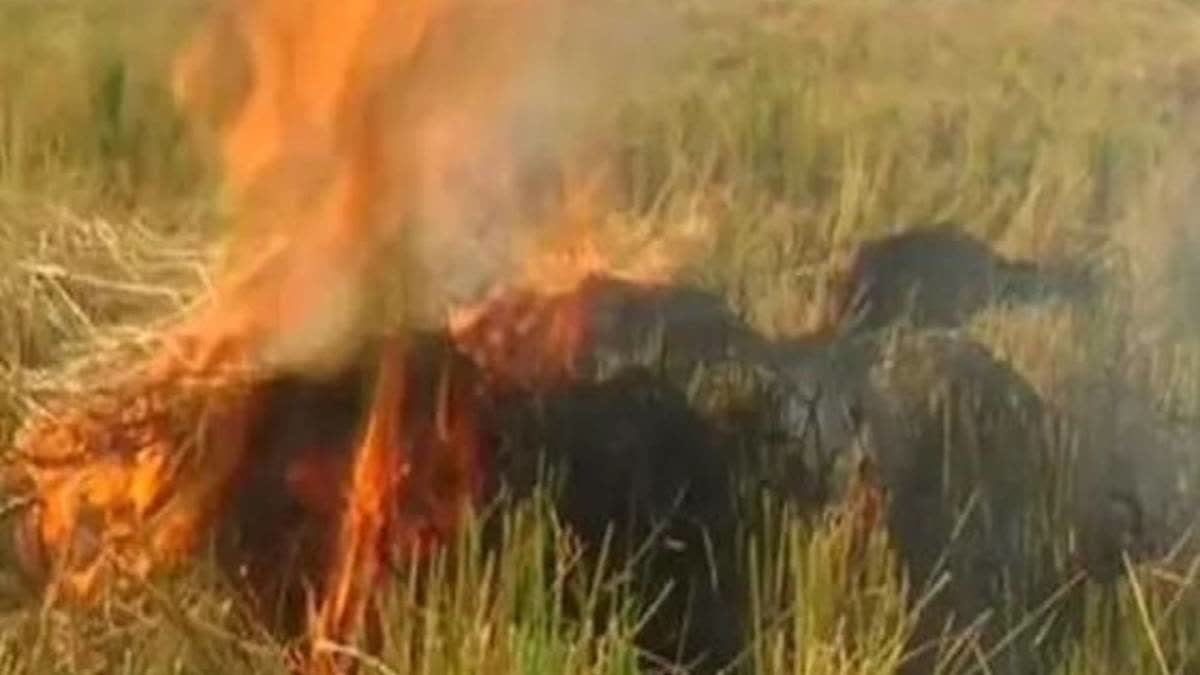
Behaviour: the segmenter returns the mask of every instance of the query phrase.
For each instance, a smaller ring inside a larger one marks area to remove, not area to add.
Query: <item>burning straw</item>
[[[609,267],[590,226],[596,203],[562,171],[566,156],[587,175],[600,166],[579,142],[595,119],[581,113],[585,90],[605,84],[595,71],[566,67],[553,52],[569,42],[584,5],[550,0],[447,0],[308,2],[298,0],[246,0],[221,4],[179,59],[175,84],[179,100],[196,118],[201,137],[215,132],[234,228],[234,245],[213,294],[197,312],[162,336],[163,348],[141,364],[113,363],[109,387],[63,401],[28,426],[17,442],[38,500],[22,532],[27,555],[51,570],[51,589],[85,600],[116,573],[143,576],[186,559],[217,516],[240,468],[255,455],[246,435],[259,403],[256,385],[282,373],[315,374],[343,369],[386,315],[396,318],[380,366],[375,397],[349,468],[323,594],[311,615],[311,632],[317,643],[345,638],[355,631],[389,538],[421,540],[431,524],[405,521],[391,505],[431,489],[410,460],[422,442],[455,469],[454,494],[436,495],[432,531],[441,535],[478,494],[477,439],[473,439],[468,399],[446,375],[433,420],[410,419],[411,382],[404,326],[443,324],[449,315],[464,345],[471,342],[479,306],[509,322],[501,297],[522,297],[529,306]],[[533,370],[570,358],[580,339],[568,313],[544,333]],[[672,262],[655,250],[640,274],[665,278]],[[520,316],[513,315],[501,342],[528,338]],[[504,353],[476,349],[476,355],[500,370]],[[562,251],[564,238],[573,254],[544,257],[537,252]],[[575,76],[571,92],[557,90]],[[334,668],[319,657],[314,668]]]

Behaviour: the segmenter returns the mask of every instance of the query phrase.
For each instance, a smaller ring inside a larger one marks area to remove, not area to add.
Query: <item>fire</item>
[[[509,86],[525,55],[520,47],[538,9],[533,2],[422,0],[401,3],[367,0],[333,3],[261,0],[228,4],[180,59],[177,81],[178,96],[198,114],[232,107],[236,112],[218,122],[227,187],[237,209],[239,234],[247,239],[237,250],[213,305],[187,328],[211,351],[228,344],[243,358],[311,369],[314,359],[331,358],[333,367],[354,344],[357,316],[371,300],[368,290],[382,258],[401,273],[405,295],[419,296],[426,281],[419,247],[427,228],[467,228],[466,220],[450,212],[459,194],[446,184],[479,170],[481,148],[497,143]],[[214,92],[215,85],[243,70],[246,91]],[[512,171],[497,153],[496,182]],[[475,192],[504,192],[505,185],[482,185]],[[467,241],[472,233],[459,231],[448,236]]]
[[[593,181],[567,191],[568,200],[560,216],[563,224],[540,248],[532,252],[509,282],[496,285],[482,301],[451,309],[447,325],[457,345],[488,373],[505,385],[537,390],[575,376],[580,355],[591,342],[589,323],[595,300],[591,281],[605,278],[622,280],[649,287],[668,284],[675,279],[681,266],[711,243],[712,232],[703,221],[694,223],[691,229],[671,237],[659,235],[640,240],[629,234],[629,224],[619,222],[616,230],[601,228],[596,219],[603,201],[602,182]]]
[[[30,425],[18,441],[39,502],[27,527],[35,557],[51,563],[56,587],[85,600],[114,572],[144,576],[185,559],[213,523],[240,470],[256,457],[247,432],[259,409],[258,385],[281,372],[334,372],[360,351],[382,309],[397,303],[402,324],[447,321],[457,346],[501,379],[533,386],[572,375],[572,365],[587,339],[588,294],[577,292],[588,279],[604,274],[649,281],[669,279],[677,260],[667,247],[648,247],[622,272],[597,234],[598,190],[558,184],[555,198],[530,206],[560,174],[544,171],[547,158],[522,146],[513,130],[523,121],[521,77],[533,67],[540,33],[562,16],[555,0],[343,0],[238,0],[222,5],[179,58],[175,86],[182,105],[216,130],[236,238],[215,292],[195,314],[163,336],[163,349],[135,368],[122,367],[110,390],[69,399]],[[312,511],[340,513],[310,631],[316,645],[349,637],[358,627],[385,557],[416,555],[451,532],[482,491],[484,454],[476,412],[478,383],[447,365],[430,393],[403,328],[387,338],[372,402],[357,444],[337,473],[346,477],[340,492],[321,484],[322,460],[298,455],[288,468],[288,485]],[[314,669],[336,670],[334,662],[314,651]]]
[[[310,621],[314,647],[312,663],[320,672],[337,672],[336,659],[322,650],[325,644],[349,636],[362,621],[372,593],[388,558],[398,562],[426,553],[432,545],[452,535],[469,507],[482,496],[482,448],[475,418],[474,381],[451,360],[442,361],[393,341],[384,346],[371,412],[361,440],[352,454],[340,528],[334,540],[323,590],[324,600]],[[414,389],[436,377],[437,384],[433,391]]]
[[[178,562],[191,547],[213,513],[236,456],[222,450],[238,446],[248,418],[253,414],[253,397],[234,380],[194,385],[175,383],[169,390],[144,383],[134,394],[120,390],[98,393],[70,408],[63,406],[31,424],[16,441],[38,500],[29,517],[26,552],[54,567],[53,592],[80,599],[91,595],[107,570],[116,569],[143,577],[156,567]],[[191,474],[196,478],[182,485],[179,477]]]
[[[322,639],[347,635],[354,627],[377,577],[389,504],[402,495],[389,494],[394,490],[403,490],[412,471],[400,419],[405,393],[404,368],[394,344],[386,350],[382,360],[373,408],[360,445],[355,452],[341,528],[337,538],[325,594],[326,598],[314,623],[315,638]]]

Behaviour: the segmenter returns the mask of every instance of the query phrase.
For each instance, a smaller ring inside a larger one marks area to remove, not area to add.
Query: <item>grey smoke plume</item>
[[[563,170],[568,167],[584,175],[603,169],[605,139],[613,130],[616,115],[636,97],[668,75],[682,34],[676,17],[651,5],[609,0],[589,3],[562,3],[540,20],[534,34],[538,41],[521,71],[513,76],[496,108],[485,112],[493,121],[481,142],[462,149],[450,162],[423,172],[414,226],[408,231],[426,283],[420,295],[423,307],[416,313],[418,322],[436,321],[449,305],[473,302],[512,272],[539,238],[557,225],[563,193]],[[431,144],[454,145],[454,128],[439,125],[457,115],[453,100],[446,108],[431,115]],[[433,148],[426,153],[444,160],[446,153]]]

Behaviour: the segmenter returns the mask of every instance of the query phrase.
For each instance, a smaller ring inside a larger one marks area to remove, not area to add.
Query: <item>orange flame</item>
[[[338,639],[351,633],[356,628],[378,575],[389,504],[404,498],[392,492],[403,490],[412,469],[400,424],[406,395],[404,365],[395,345],[389,345],[384,352],[372,411],[363,438],[356,452],[350,478],[349,492],[324,594],[325,600],[313,622],[313,636],[319,649],[325,640]],[[313,662],[325,671],[336,672],[333,661],[317,652]]]
[[[355,310],[372,301],[368,288],[382,252],[402,271],[401,285],[410,303],[428,290],[420,228],[469,227],[453,198],[465,194],[452,182],[479,162],[475,155],[498,134],[499,112],[523,57],[526,31],[538,9],[535,2],[461,2],[426,0],[403,3],[363,0],[335,3],[261,0],[231,4],[180,62],[180,92],[197,107],[206,104],[196,90],[226,72],[216,63],[228,37],[240,38],[251,84],[236,114],[222,126],[224,169],[233,198],[242,206],[243,230],[257,230],[267,243],[261,255],[237,259],[214,303],[191,327],[209,354],[233,346],[234,358],[309,370],[331,363],[336,368],[357,340]],[[406,366],[393,345],[387,352],[365,434],[354,458],[323,600],[313,619],[312,637],[318,641],[343,638],[355,631],[378,571],[385,536],[417,537],[422,529],[409,518],[389,516],[389,504],[406,503],[409,493],[433,489],[412,481],[411,442],[437,443],[401,427],[415,421],[406,416]],[[450,528],[469,486],[455,485],[455,494],[439,495],[428,504],[429,528]],[[460,472],[471,473],[469,428],[456,424],[442,432],[461,447],[444,452]],[[495,166],[498,185],[484,185],[478,193],[505,193],[506,166]],[[315,653],[314,668],[334,669],[329,660]],[[467,230],[449,235],[450,240],[472,236]],[[428,311],[421,307],[404,307],[406,314]]]
[[[474,359],[477,364],[501,383],[536,390],[574,376],[581,353],[591,344],[588,323],[595,302],[588,281],[605,278],[619,279],[646,286],[665,285],[673,281],[692,250],[707,243],[708,231],[633,243],[616,234],[602,237],[595,221],[597,192],[594,186],[587,190],[570,190],[557,237],[548,238],[526,260],[511,280],[495,286],[483,301],[453,308],[449,316],[449,330],[459,348]],[[633,253],[619,257],[618,251],[633,248]]]
[[[481,364],[516,381],[543,381],[568,375],[586,340],[587,295],[574,293],[587,278],[604,274],[659,280],[670,276],[675,257],[652,248],[623,276],[595,237],[596,193],[567,184],[548,209],[532,204],[558,157],[524,157],[519,140],[521,77],[534,61],[539,32],[554,23],[560,0],[228,0],[178,60],[175,85],[182,105],[215,128],[238,240],[213,296],[200,311],[168,334],[164,350],[117,384],[114,396],[85,401],[71,412],[33,424],[21,441],[41,502],[35,535],[77,596],[92,591],[111,551],[128,552],[120,567],[142,575],[193,550],[241,466],[255,459],[245,433],[256,412],[255,385],[279,371],[339,369],[362,345],[368,311],[400,296],[403,320],[449,320],[460,349],[474,353]],[[413,355],[403,341],[388,343],[364,433],[349,463],[345,493],[332,496],[311,480],[312,466],[301,456],[289,467],[289,484],[315,510],[340,509],[320,605],[311,614],[311,636],[319,642],[349,637],[360,621],[383,556],[418,554],[426,542],[450,534],[481,489],[480,442],[469,379],[447,370],[432,406],[423,405]],[[200,418],[213,430],[192,447],[185,441]],[[120,417],[148,400],[149,409],[126,425]],[[314,669],[337,670],[333,661],[314,651]],[[93,534],[87,550],[81,558],[69,552]],[[548,226],[559,238],[541,237]]]
[[[217,510],[228,478],[235,469],[239,454],[225,449],[239,447],[255,408],[255,397],[236,380],[197,384],[183,381],[169,391],[143,381],[134,393],[122,389],[94,394],[71,409],[60,406],[32,422],[17,438],[18,448],[38,499],[26,523],[22,547],[29,562],[55,573],[50,591],[77,598],[91,595],[99,579],[112,569],[143,576],[153,569],[180,561]],[[189,474],[193,479],[181,485],[179,478]]]
[[[234,108],[231,119],[219,120],[223,162],[231,195],[239,206],[242,236],[254,235],[263,243],[253,249],[242,246],[212,308],[192,325],[202,344],[236,344],[243,357],[296,360],[307,365],[324,348],[337,357],[353,339],[354,306],[368,302],[368,275],[384,250],[408,287],[427,285],[420,272],[429,263],[416,252],[424,229],[466,227],[452,198],[470,194],[451,182],[481,168],[480,152],[499,135],[502,110],[525,52],[522,47],[540,2],[424,0],[397,3],[371,0],[325,3],[290,0],[256,0],[229,4],[179,61],[177,87],[181,99],[197,112]],[[249,84],[246,91],[218,92],[215,85],[239,70]],[[497,153],[493,181],[501,184],[514,169]],[[506,190],[504,185],[482,185],[475,196]],[[450,237],[466,240],[473,235],[465,230]]]

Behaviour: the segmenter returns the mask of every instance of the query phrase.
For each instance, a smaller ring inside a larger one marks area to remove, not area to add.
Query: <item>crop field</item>
[[[1115,579],[1054,596],[1018,629],[1034,631],[1067,595],[1080,619],[1048,672],[1064,675],[1200,674],[1200,594],[1187,514],[1199,513],[1200,421],[1200,4],[1189,0],[745,0],[670,0],[670,25],[618,25],[619,32],[646,41],[588,87],[618,184],[612,220],[664,236],[689,235],[676,280],[719,293],[757,332],[781,340],[821,331],[828,314],[830,280],[857,245],[929,225],[949,223],[1007,258],[1084,266],[1105,282],[1084,301],[987,306],[956,328],[1024,378],[1040,399],[1083,420],[1108,420],[1143,482],[1137,489],[1167,505],[1137,527],[1179,535],[1149,555],[1117,555]],[[147,351],[154,332],[188,314],[211,290],[232,228],[216,140],[193,129],[172,96],[172,63],[211,0],[0,0],[0,444],[10,466],[20,425],[56,396],[88,386],[81,364],[98,354]],[[363,674],[456,673],[637,673],[644,666],[634,637],[651,608],[616,577],[579,578],[579,544],[555,514],[549,486],[509,509],[481,512],[428,565],[399,569],[378,594],[376,648],[342,647]],[[749,626],[738,672],[809,675],[871,675],[897,672],[908,659],[924,602],[903,573],[891,536],[880,527],[863,539],[840,501],[812,514],[754,493],[759,522],[740,533],[737,555]],[[21,572],[6,524],[0,539],[0,674],[289,673],[291,648],[245,605],[208,550],[174,573],[105,587],[87,607],[45,596]],[[965,633],[928,666],[936,673],[1006,673]],[[1170,459],[1144,448],[1157,433],[1172,437]],[[5,520],[19,513],[23,496],[12,490],[0,506]],[[900,342],[922,329],[900,320],[889,335]],[[1051,527],[1069,528],[1065,511],[1043,512]],[[1100,464],[1083,442],[1071,461]],[[503,545],[493,549],[490,524],[504,530]],[[934,278],[943,260],[923,261]]]

